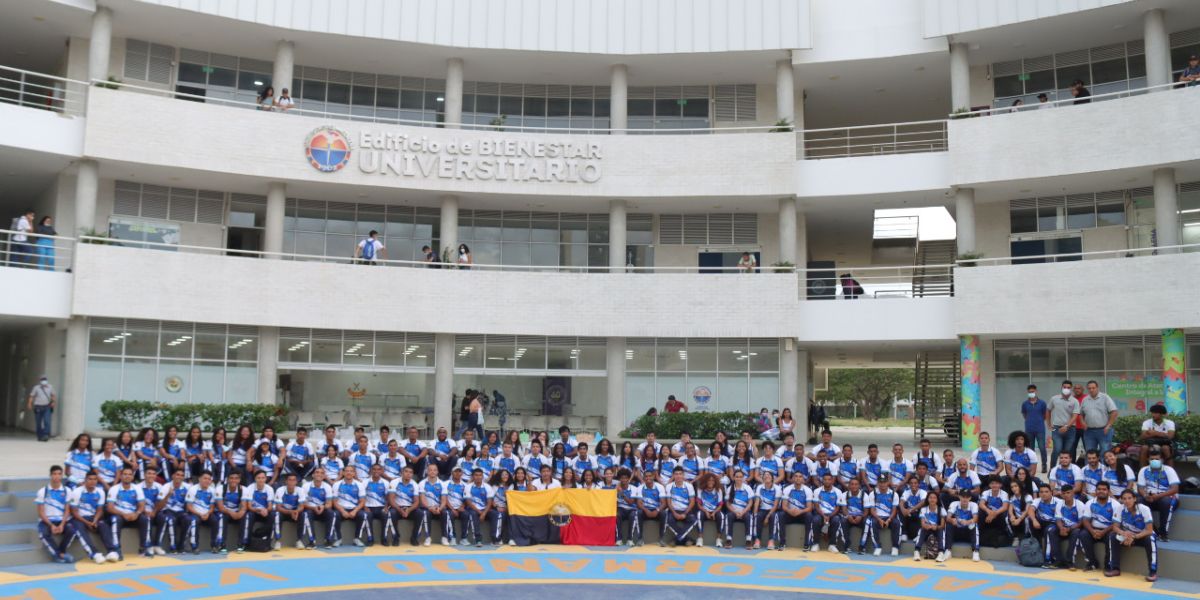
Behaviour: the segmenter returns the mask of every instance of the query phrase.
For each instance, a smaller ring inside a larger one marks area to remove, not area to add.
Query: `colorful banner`
[[[981,428],[981,389],[979,337],[975,335],[962,335],[960,339],[961,404],[962,412],[961,438],[964,451],[973,451],[979,447],[978,438]]]
[[[1164,403],[1169,414],[1182,415],[1187,412],[1187,397],[1185,377],[1186,369],[1186,339],[1185,332],[1181,329],[1164,329],[1162,333],[1162,352],[1163,360],[1162,371]]]
[[[1138,373],[1106,378],[1103,389],[1115,402],[1121,415],[1143,415],[1148,411],[1149,407],[1162,402],[1163,382],[1161,375],[1157,373]]]
[[[564,544],[598,546],[615,546],[616,516],[616,490],[559,489],[541,491],[509,492],[507,498],[513,538],[520,546],[542,543],[553,543],[557,537]]]

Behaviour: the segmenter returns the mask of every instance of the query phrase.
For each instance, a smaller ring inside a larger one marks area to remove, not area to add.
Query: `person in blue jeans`
[[[1031,443],[1031,448],[1035,448],[1040,452],[1041,465],[1046,465],[1047,456],[1046,439],[1046,427],[1048,408],[1047,403],[1039,398],[1036,385],[1030,384],[1027,388],[1027,401],[1021,403],[1021,411],[1024,421],[1024,429]]]
[[[31,388],[27,398],[27,409],[34,412],[36,433],[38,441],[45,442],[51,437],[51,418],[57,399],[54,388],[50,385],[46,376],[42,375],[39,379],[39,383]]]

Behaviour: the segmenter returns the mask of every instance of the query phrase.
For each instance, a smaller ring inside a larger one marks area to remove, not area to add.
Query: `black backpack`
[[[260,522],[255,524],[250,533],[249,542],[246,549],[251,552],[258,552],[263,553],[272,551],[273,539],[273,529],[270,524]]]
[[[1043,564],[1044,560],[1042,549],[1038,541],[1033,537],[1026,537],[1021,540],[1016,550],[1018,561],[1022,566],[1031,567],[1039,567]]]

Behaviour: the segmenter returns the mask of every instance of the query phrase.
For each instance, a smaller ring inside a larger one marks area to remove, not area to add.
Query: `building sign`
[[[360,131],[355,154],[357,167],[362,173],[409,178],[554,183],[572,183],[591,184],[600,181],[602,150],[599,143],[573,140],[551,141],[527,137],[503,138],[489,135],[476,137],[465,135],[446,140],[391,132]],[[346,161],[351,152],[346,148]]]
[[[1130,376],[1109,377],[1105,382],[1105,391],[1114,401],[1121,415],[1136,415],[1145,414],[1150,407],[1163,401],[1163,380],[1161,375],[1155,374],[1144,375],[1139,374]]]
[[[351,150],[348,138],[339,130],[329,127],[321,127],[310,133],[305,143],[306,157],[313,168],[323,172],[335,172],[341,170],[350,160]]]

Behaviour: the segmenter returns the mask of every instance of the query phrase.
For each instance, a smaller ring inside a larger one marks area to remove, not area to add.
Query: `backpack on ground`
[[[264,523],[256,523],[250,532],[249,541],[246,549],[251,552],[271,552],[273,543],[273,529],[271,525]]]
[[[926,543],[923,549],[924,558],[932,560],[937,558],[941,551],[935,535],[931,534],[926,539]]]
[[[1038,541],[1032,537],[1026,537],[1021,540],[1016,550],[1018,561],[1022,566],[1031,567],[1040,567],[1044,561],[1042,549]]]

